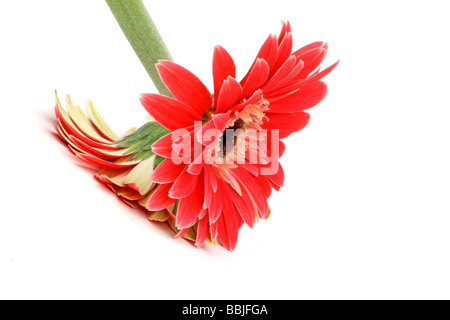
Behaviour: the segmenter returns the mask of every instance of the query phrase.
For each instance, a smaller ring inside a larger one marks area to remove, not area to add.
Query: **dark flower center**
[[[219,155],[221,155],[225,157],[229,151],[233,150],[236,144],[238,137],[240,131],[245,129],[244,128],[245,123],[242,119],[238,118],[231,127],[227,128],[219,140]]]

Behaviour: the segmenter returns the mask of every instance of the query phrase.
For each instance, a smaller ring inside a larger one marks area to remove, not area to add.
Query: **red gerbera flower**
[[[56,106],[57,130],[78,158],[102,169],[95,175],[132,208],[142,207],[146,209],[150,220],[166,221],[179,236],[192,240],[200,247],[204,242],[215,243],[217,238],[228,250],[233,250],[237,242],[239,228],[245,223],[251,227],[259,218],[267,218],[270,210],[267,201],[273,189],[279,190],[284,180],[284,173],[277,159],[284,153],[285,146],[281,139],[303,128],[309,120],[309,114],[303,111],[320,102],[326,96],[326,86],[320,79],[330,72],[337,63],[322,71],[317,70],[327,51],[327,43],[315,42],[292,53],[292,37],[289,23],[284,23],[279,37],[272,35],[266,39],[247,75],[239,83],[235,78],[235,65],[229,54],[220,46],[215,47],[213,61],[214,91],[213,96],[197,77],[179,65],[166,61],[160,61],[157,67],[162,79],[173,95],[175,99],[155,94],[143,94],[140,101],[157,122],[151,121],[140,128],[129,132],[121,139],[108,127],[89,100],[87,107],[88,117],[67,97],[67,112],[63,109],[58,97]]]
[[[271,34],[264,43],[246,76],[239,83],[235,78],[235,64],[226,50],[219,46],[215,47],[213,61],[214,93],[213,98],[203,83],[193,73],[170,61],[160,61],[157,66],[160,76],[175,99],[156,94],[142,94],[141,101],[146,110],[163,126],[173,132],[163,137],[152,145],[152,151],[165,158],[152,174],[151,180],[159,184],[145,206],[150,210],[160,210],[176,204],[176,228],[180,230],[179,237],[193,228],[196,232],[196,245],[201,246],[208,237],[214,240],[217,236],[222,245],[231,251],[236,247],[239,229],[244,222],[251,227],[257,219],[267,217],[269,210],[267,200],[273,188],[278,190],[283,184],[284,174],[278,160],[285,148],[280,140],[305,127],[309,120],[309,114],[303,111],[320,102],[326,95],[327,87],[320,79],[329,73],[337,63],[322,71],[317,70],[327,51],[327,43],[317,41],[292,53],[292,39],[290,23],[284,23],[279,38]],[[255,143],[259,162],[252,162],[250,151]],[[240,132],[230,137],[224,133],[228,128]]]

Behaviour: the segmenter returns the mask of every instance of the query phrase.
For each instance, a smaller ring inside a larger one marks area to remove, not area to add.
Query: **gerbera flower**
[[[138,129],[129,130],[121,140],[107,125],[89,100],[87,106],[87,116],[67,97],[67,113],[56,96],[57,131],[78,158],[101,169],[95,176],[118,195],[122,200],[133,208],[142,207],[147,210],[149,220],[166,221],[179,236],[192,240],[199,247],[205,242],[216,243],[217,238],[223,246],[230,250],[235,248],[240,227],[245,223],[252,227],[257,220],[267,218],[270,212],[267,201],[273,189],[279,190],[284,181],[284,173],[278,161],[285,149],[284,143],[280,140],[301,129],[308,123],[309,115],[304,111],[320,102],[326,96],[326,85],[320,80],[335,67],[337,63],[320,72],[318,68],[327,51],[327,43],[315,42],[292,53],[292,38],[290,24],[284,22],[280,36],[270,35],[264,43],[246,76],[239,83],[235,78],[235,65],[230,55],[220,46],[215,47],[213,60],[214,94],[210,93],[206,87],[195,75],[173,62],[160,61],[157,66],[160,76],[175,98],[152,94],[143,94],[140,100],[154,119]]]
[[[148,209],[158,211],[177,203],[176,224],[180,236],[194,228],[196,232],[196,245],[201,246],[208,237],[213,240],[217,237],[222,245],[231,251],[236,247],[239,229],[244,222],[252,228],[256,220],[267,217],[269,212],[268,200],[272,188],[277,190],[283,185],[284,173],[278,162],[286,146],[280,140],[305,127],[309,120],[309,114],[303,111],[320,102],[326,95],[327,87],[320,79],[329,73],[337,63],[322,71],[317,70],[327,51],[327,43],[317,41],[292,53],[292,39],[290,23],[283,24],[280,36],[270,35],[264,43],[248,73],[241,81],[237,81],[235,65],[227,51],[219,46],[215,47],[213,59],[214,96],[194,74],[170,61],[160,61],[157,66],[160,76],[175,98],[154,94],[141,94],[141,103],[155,120],[172,132],[161,138],[152,145],[152,151],[165,158],[151,175],[152,182],[160,183],[145,205]],[[257,149],[261,161],[257,163],[251,162],[249,151],[252,142],[259,141]],[[239,130],[239,134],[230,138],[224,133],[228,129]],[[189,146],[186,154],[186,140]],[[205,138],[205,131],[210,135]]]

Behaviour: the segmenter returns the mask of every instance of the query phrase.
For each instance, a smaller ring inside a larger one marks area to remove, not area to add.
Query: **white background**
[[[235,58],[239,77],[244,75],[268,33],[279,33],[282,18],[292,23],[295,49],[315,40],[328,40],[330,45],[324,67],[341,58],[341,63],[325,80],[330,88],[327,98],[311,111],[312,119],[307,128],[286,140],[288,148],[282,160],[286,175],[285,188],[271,197],[272,216],[251,229],[242,227],[237,249],[232,254],[220,247],[195,248],[185,240],[171,238],[172,234],[165,226],[147,221],[144,215],[126,206],[92,177],[94,172],[75,159],[53,135],[53,91],[57,88],[62,98],[69,92],[75,102],[81,104],[91,97],[109,124],[119,133],[145,122],[146,113],[138,101],[139,93],[156,91],[104,1],[41,1],[0,1],[0,91],[1,125],[0,298],[91,299],[413,299],[450,298],[450,172],[449,29],[447,1],[209,1],[144,1],[176,61],[189,69],[212,88],[211,61],[214,44],[222,44]]]

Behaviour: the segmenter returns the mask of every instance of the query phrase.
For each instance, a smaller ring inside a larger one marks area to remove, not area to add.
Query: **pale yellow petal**
[[[165,221],[169,219],[170,217],[166,210],[159,210],[161,211],[149,212],[148,216],[147,216],[149,220],[156,221]]]
[[[111,142],[101,136],[93,125],[89,120],[82,110],[78,105],[74,105],[68,94],[66,98],[66,103],[69,115],[72,120],[81,132],[82,132],[86,135],[96,141],[107,144]]]
[[[126,178],[124,182],[126,184],[133,185],[133,189],[136,186],[138,189],[140,194],[143,195],[147,194],[148,192],[154,184],[151,180],[150,177],[153,172],[154,167],[154,163],[156,156],[154,155],[142,161],[137,165],[133,169]]]
[[[89,114],[90,119],[97,129],[103,134],[113,141],[115,141],[119,139],[118,137],[113,131],[107,124],[101,116],[95,107],[92,101],[88,100],[86,105],[88,116]]]
[[[102,169],[96,174],[99,176],[114,184],[118,186],[123,187],[125,186],[124,180],[125,180],[132,169]]]

